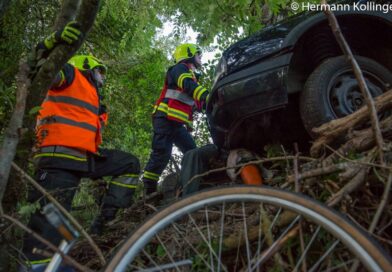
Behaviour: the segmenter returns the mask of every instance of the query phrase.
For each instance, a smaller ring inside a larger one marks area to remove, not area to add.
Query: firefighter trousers
[[[152,143],[152,151],[148,162],[144,170],[144,174],[143,178],[144,182],[153,182],[157,183],[161,174],[166,167],[170,159],[172,151],[173,144],[177,146],[183,154],[192,149],[196,148],[196,145],[192,137],[184,125],[175,121],[169,120],[164,117],[153,117],[153,127],[154,131]]]
[[[58,168],[37,168],[35,177],[38,183],[43,187],[63,205],[65,209],[71,210],[72,201],[80,183],[81,178],[87,178],[96,179],[108,176],[112,177],[107,191],[102,201],[102,209],[108,209],[99,212],[107,212],[110,216],[114,217],[116,211],[120,208],[129,207],[132,201],[132,197],[136,187],[140,170],[139,160],[131,154],[122,151],[102,149],[99,156],[94,156],[91,163],[95,166],[90,171],[84,172]],[[48,223],[44,215],[38,209],[31,217],[28,226],[34,231],[55,245],[58,245],[62,237],[57,232],[57,230]],[[24,238],[23,252],[29,262],[33,264],[35,260],[43,260],[42,256],[36,255],[31,252],[33,248],[47,249],[46,246],[38,241],[30,235],[26,235]],[[40,194],[36,189],[30,189],[28,199],[31,202],[39,201],[41,208],[50,202]]]
[[[219,154],[219,150],[216,145],[212,144],[208,144],[199,148],[194,149],[187,152],[184,156],[181,165],[181,170],[179,178],[179,183],[182,188],[182,195],[186,195],[197,192],[199,188],[201,182],[201,178],[191,179],[196,175],[201,174],[209,170],[209,160],[212,158],[216,158]]]

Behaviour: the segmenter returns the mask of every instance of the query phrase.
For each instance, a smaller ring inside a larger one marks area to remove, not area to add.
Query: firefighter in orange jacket
[[[208,93],[207,89],[198,84],[194,71],[201,66],[201,50],[197,45],[186,43],[178,46],[174,53],[174,57],[176,64],[168,69],[165,81],[164,86],[154,108],[153,115],[153,130],[152,151],[148,162],[144,170],[143,180],[146,195],[157,191],[157,183],[162,172],[170,159],[173,143],[184,153],[197,147],[192,137],[186,127],[190,128],[192,125],[192,116],[194,108],[201,110],[206,100]]]
[[[117,150],[98,149],[101,139],[102,129],[107,119],[106,107],[101,104],[100,89],[103,85],[107,68],[99,59],[89,55],[79,55],[71,58],[59,73],[47,94],[39,112],[36,130],[38,146],[38,151],[34,157],[36,164],[36,180],[58,200],[66,209],[70,211],[72,201],[81,179],[86,177],[96,179],[106,176],[112,176],[107,192],[102,201],[100,211],[92,226],[92,231],[96,233],[100,232],[104,223],[109,220],[114,219],[116,213],[119,208],[129,207],[137,184],[140,168],[138,159],[131,154]],[[57,232],[46,220],[43,214],[39,211],[32,215],[29,224],[30,228],[56,245],[58,245],[61,238]],[[40,267],[51,260],[32,253],[32,248],[46,249],[46,246],[35,239],[30,235],[25,235],[23,251],[34,271],[39,271]],[[29,201],[35,201],[40,200],[41,208],[48,202],[37,190],[30,190],[29,195]],[[51,49],[48,37],[43,45],[47,50]],[[73,35],[78,29],[72,25]],[[77,35],[71,40],[76,39]]]

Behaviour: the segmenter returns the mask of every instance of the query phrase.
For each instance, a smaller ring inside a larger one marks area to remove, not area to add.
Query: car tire
[[[347,60],[345,56],[340,56],[327,59],[318,66],[310,75],[300,96],[300,113],[305,128],[312,137],[316,136],[312,131],[312,129],[332,120],[346,116],[354,112],[366,103],[361,94],[358,84],[352,71],[351,63]],[[373,97],[377,96],[388,90],[392,84],[392,73],[385,67],[373,60],[365,57],[355,56],[358,63],[361,68],[369,89]]]

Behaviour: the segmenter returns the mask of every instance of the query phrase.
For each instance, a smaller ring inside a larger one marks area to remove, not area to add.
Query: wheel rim
[[[353,73],[349,70],[337,72],[330,82],[327,92],[329,103],[330,108],[335,118],[340,118],[348,115],[354,112],[360,108],[366,103],[358,84],[356,79]],[[370,93],[373,97],[375,97],[382,94],[385,89],[385,83],[378,77],[374,74],[368,71],[362,71]]]
[[[267,271],[275,269],[289,271],[303,269],[304,263],[308,266],[305,270],[321,270],[341,269],[343,265],[350,267],[356,256],[360,256],[364,265],[374,271],[380,271],[378,266],[362,246],[357,243],[348,232],[334,226],[334,221],[327,220],[314,211],[299,204],[275,197],[245,194],[233,196],[221,196],[212,201],[207,199],[194,202],[165,216],[170,221],[159,220],[143,233],[126,255],[133,261],[130,267],[124,262],[119,265],[115,271],[141,270],[146,271],[189,271],[234,271],[245,268],[250,271],[260,271],[256,268],[261,266],[261,271]],[[230,244],[225,236],[236,232],[231,232],[224,227],[232,224],[243,225],[243,231],[239,230],[245,241],[253,234],[253,242],[246,242],[234,249],[237,253],[241,251],[241,258],[247,265],[245,267],[225,255]],[[254,228],[249,227],[250,222],[267,221],[248,216],[249,209],[256,209],[260,207],[259,213],[270,217],[267,233],[273,238],[272,242],[265,241],[265,236],[262,242],[259,234],[257,240],[257,247],[254,243]],[[308,242],[300,249],[306,254],[297,254],[298,246],[295,235],[285,242],[281,242],[285,234],[292,232],[302,219],[301,229],[312,234],[303,238]],[[273,244],[284,243],[279,252],[269,255]],[[220,211],[226,212],[218,218],[214,218],[220,223],[216,226],[208,223],[214,221],[210,219]],[[276,226],[288,218],[290,218],[281,230],[277,231]],[[328,240],[337,236],[350,246],[345,246],[336,239]],[[300,210],[302,215],[289,214]],[[219,204],[219,208],[213,209],[211,205]],[[265,255],[269,258],[258,258]],[[352,256],[349,252],[356,252]],[[172,236],[167,236],[168,231]],[[308,217],[314,218],[309,221]]]

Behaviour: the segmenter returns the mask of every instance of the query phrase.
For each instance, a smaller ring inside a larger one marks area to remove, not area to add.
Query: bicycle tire
[[[301,194],[294,193],[270,188],[266,186],[261,187],[247,186],[233,186],[225,188],[217,188],[197,193],[172,204],[158,212],[143,223],[124,243],[113,257],[104,271],[125,271],[132,270],[128,266],[157,233],[172,225],[184,215],[189,217],[190,213],[204,207],[207,212],[207,225],[208,223],[208,214],[207,205],[215,205],[218,203],[225,203],[230,204],[240,202],[259,203],[260,207],[265,205],[270,209],[269,205],[279,205],[284,211],[295,212],[302,218],[318,224],[322,228],[326,230],[325,234],[338,239],[336,243],[342,242],[353,255],[360,260],[364,267],[371,271],[392,271],[392,260],[373,239],[336,212],[308,197]],[[193,267],[185,269],[185,271],[194,270]],[[245,225],[244,232],[248,231],[248,226]],[[244,215],[244,221],[246,222],[248,215]],[[215,258],[210,252],[211,260]],[[221,264],[221,260],[219,260],[218,269]],[[249,270],[252,264],[248,262]],[[182,271],[176,266],[177,271]],[[213,251],[210,243],[210,251]],[[258,255],[255,260],[258,261]]]

